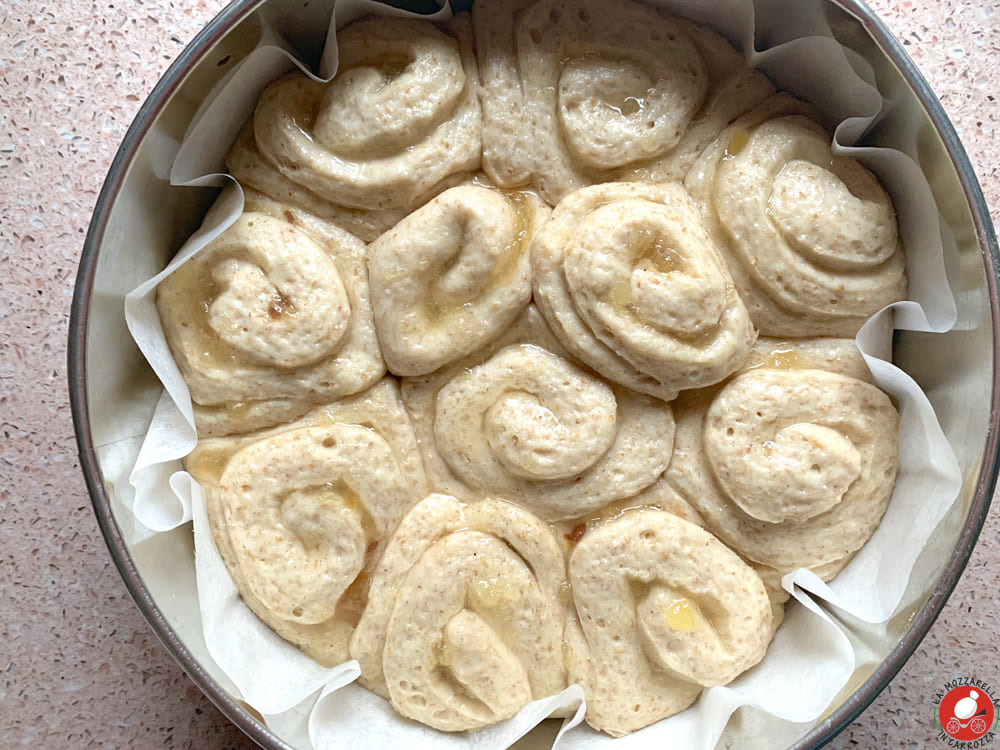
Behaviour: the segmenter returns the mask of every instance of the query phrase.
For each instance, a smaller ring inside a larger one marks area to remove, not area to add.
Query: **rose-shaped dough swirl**
[[[719,37],[630,0],[516,0],[479,0],[472,12],[484,91],[484,169],[499,185],[510,186],[532,182],[552,205],[573,190],[595,182],[606,182],[636,166],[651,169],[655,179],[680,179],[703,147],[732,119],[764,98],[772,88],[763,76],[748,71],[739,55]]]
[[[848,363],[856,349],[850,340],[822,340],[798,351],[787,343],[773,346],[784,353],[769,357],[757,357],[750,368],[736,375],[715,393],[683,394],[677,403],[678,431],[674,456],[665,476],[701,513],[708,528],[747,559],[775,569],[780,575],[803,566],[829,581],[874,532],[888,505],[894,485],[898,459],[898,415],[889,398],[875,386],[856,377],[819,368],[826,366],[823,350],[841,349]]]
[[[332,203],[286,177],[259,152],[254,135],[252,116],[244,125],[226,156],[228,170],[244,189],[252,193],[257,192],[289,207],[293,206],[344,229],[365,242],[371,242],[404,217],[405,211],[399,208],[367,209],[351,208]]]
[[[669,401],[681,390],[717,383],[743,363],[756,337],[746,310],[716,248],[701,223],[696,207],[681,187],[674,184],[610,183],[581,189],[563,199],[537,234],[532,247],[533,283],[536,303],[564,347],[610,380]]]
[[[635,494],[655,481],[667,465],[672,444],[673,420],[669,404],[607,383],[568,360],[532,305],[521,319],[485,351],[424,378],[403,378],[403,401],[413,416],[426,466],[434,487],[463,498],[490,495],[509,498],[549,521],[578,517],[612,501]]]
[[[157,291],[157,305],[165,335],[196,405],[210,408],[198,412],[200,434],[218,434],[262,428],[305,413],[312,405],[363,390],[378,380],[385,371],[376,336],[364,261],[364,246],[357,238],[307,213],[249,193],[243,216],[162,282]],[[260,403],[274,404],[273,414],[260,407]]]
[[[450,188],[405,219],[369,246],[369,271],[376,323],[382,351],[390,370],[397,375],[423,375],[476,350],[505,330],[527,305],[531,295],[529,246],[535,231],[550,211],[534,194],[518,192],[504,193],[478,184]]]
[[[272,629],[324,664],[336,664],[348,659],[348,641],[364,605],[369,577],[381,545],[411,505],[424,495],[426,484],[408,417],[402,407],[396,383],[387,378],[367,392],[321,408],[295,423],[251,436],[201,440],[185,465],[205,490],[208,513],[217,546],[244,601]]]
[[[361,665],[363,685],[389,699],[399,713],[445,731],[474,729],[510,717],[530,701],[555,694],[567,685],[562,651],[565,563],[550,529],[533,515],[504,501],[484,500],[465,507],[450,496],[432,494],[409,511],[390,540],[373,576],[368,605],[351,641],[351,654]]]
[[[587,707],[586,722],[616,737],[682,711],[693,703],[703,687],[727,684],[762,659],[772,634],[770,602],[761,579],[746,563],[708,532],[661,510],[642,509],[632,511],[586,534],[573,551],[568,568],[576,615],[567,625],[567,661],[571,680],[584,686]]]
[[[854,336],[866,319],[886,305],[906,297],[905,263],[891,201],[874,176],[854,159],[831,154],[830,138],[820,125],[801,115],[783,113],[797,109],[787,96],[778,96],[765,107],[738,120],[705,151],[688,175],[685,184],[701,208],[709,230],[723,250],[737,286],[762,336]]]
[[[270,85],[261,96],[254,117],[254,136],[261,153],[288,179],[337,204],[360,209],[413,207],[434,190],[437,184],[450,175],[479,167],[481,148],[481,129],[475,64],[468,17],[457,17],[443,29],[411,19],[367,17],[342,29],[338,35],[339,67],[337,76],[325,85],[296,72]]]
[[[653,484],[635,496],[612,503],[579,520],[559,523],[555,526],[571,549],[586,533],[631,510],[645,508],[665,511],[701,528],[706,528],[705,520],[692,503],[687,500],[672,486],[664,475]],[[784,605],[790,595],[781,585],[781,574],[773,568],[751,561],[747,561],[762,580],[772,605],[772,629],[776,630],[784,619]]]

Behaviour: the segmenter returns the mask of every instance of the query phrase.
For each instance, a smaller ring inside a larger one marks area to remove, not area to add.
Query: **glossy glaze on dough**
[[[271,628],[321,663],[332,666],[348,659],[348,642],[366,600],[368,577],[386,539],[410,507],[426,493],[426,483],[409,418],[400,403],[397,383],[386,378],[369,391],[317,409],[297,422],[250,436],[202,439],[184,464],[205,491],[206,505],[216,545],[245,603]]]
[[[361,664],[363,684],[386,698],[403,715],[445,731],[472,730],[509,717],[530,701],[556,694],[567,685],[562,653],[565,562],[550,529],[533,515],[509,503],[487,499],[466,505],[449,496],[432,494],[412,509],[393,534],[374,573],[368,606],[351,641],[351,654]]]
[[[581,189],[563,198],[536,236],[532,248],[533,283],[536,303],[561,343],[576,356],[610,380],[669,401],[681,390],[715,384],[738,368],[746,358],[757,334],[715,245],[702,226],[696,206],[678,184],[609,183]]]
[[[661,510],[634,509],[586,534],[573,551],[568,567],[575,611],[567,626],[567,660],[572,680],[583,685],[587,698],[587,723],[614,736],[626,734],[686,709],[704,687],[727,684],[762,659],[772,634],[770,602],[761,579],[746,563],[708,532]]]
[[[376,323],[382,351],[390,371],[401,376],[426,374],[481,348],[507,328],[527,306],[531,296],[530,258],[529,247],[536,230],[551,211],[534,193],[502,191],[475,183],[448,189],[396,225],[370,245],[368,263]]]
[[[631,0],[544,0],[532,1],[480,0],[472,10],[484,93],[484,169],[498,184],[509,186],[532,183],[551,204],[580,187],[638,174],[656,181],[680,179],[703,147],[731,120],[763,99],[773,89],[763,76],[746,68],[741,57],[721,37]]]
[[[906,298],[905,265],[892,202],[873,175],[853,158],[831,154],[829,135],[819,125],[800,113],[806,108],[786,95],[778,95],[759,109],[739,119],[704,152],[686,178],[685,185],[699,205],[709,231],[720,248],[757,329],[765,336],[853,336],[868,318],[888,304]]]
[[[365,242],[371,242],[403,218],[406,213],[402,208],[361,209],[342,206],[323,198],[285,176],[261,154],[254,137],[253,120],[252,116],[244,125],[226,156],[226,165],[229,172],[245,190],[265,195],[281,203],[298,208],[344,229]]]
[[[417,207],[446,177],[478,168],[481,150],[481,127],[477,75],[468,16],[458,16],[440,28],[417,20],[370,16],[347,26],[338,35],[339,68],[337,76],[327,84],[317,83],[300,73],[292,73],[270,85],[261,96],[254,118],[254,135],[257,147],[270,163],[289,180],[338,205],[367,210]]]
[[[386,372],[376,337],[362,243],[352,235],[304,211],[249,192],[242,217],[157,287],[157,305],[164,332],[196,406],[200,435],[217,435],[259,429],[298,417],[314,405],[364,390]]]

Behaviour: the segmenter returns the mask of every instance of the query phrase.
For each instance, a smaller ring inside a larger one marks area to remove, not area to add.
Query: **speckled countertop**
[[[0,620],[0,747],[246,748],[254,746],[217,711],[165,653],[131,601],[100,536],[77,460],[65,378],[65,341],[76,266],[91,213],[106,170],[135,112],[171,60],[222,5],[220,1],[96,0],[86,3],[10,0],[0,4],[0,332]],[[964,674],[1000,686],[1000,507],[994,507],[968,568],[936,625],[887,690],[833,743],[833,747],[929,747],[934,742],[933,695],[945,681]],[[996,222],[1000,208],[1000,104],[1000,10],[994,2],[961,3],[954,0],[874,0],[871,4],[902,41],[935,90],[965,143]]]

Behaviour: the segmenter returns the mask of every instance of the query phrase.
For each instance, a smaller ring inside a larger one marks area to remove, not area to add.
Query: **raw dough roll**
[[[892,202],[875,177],[853,158],[832,155],[829,135],[815,122],[794,112],[803,108],[786,95],[779,95],[759,110],[740,118],[705,151],[686,177],[685,185],[698,203],[710,233],[722,249],[739,291],[761,336],[853,336],[871,315],[890,303],[906,297],[905,265]]]
[[[615,500],[633,495],[654,482],[669,462],[674,423],[668,403],[608,384],[571,362],[552,339],[532,306],[524,317],[487,351],[424,378],[403,379],[403,400],[413,416],[433,487],[464,498],[488,495],[508,498],[550,521],[577,517]]]
[[[200,435],[216,435],[257,429],[299,417],[315,404],[361,391],[378,380],[386,372],[376,338],[362,244],[356,237],[303,211],[276,202],[250,192],[243,215],[157,287],[157,305],[164,331],[196,406]]]
[[[831,579],[874,532],[888,505],[894,485],[898,459],[898,415],[889,398],[870,382],[825,368],[830,361],[850,363],[858,354],[850,340],[819,340],[796,352],[793,344],[767,342],[783,353],[762,358],[714,392],[685,394],[676,402],[678,429],[674,455],[665,477],[700,511],[708,529],[750,561],[772,567],[781,575],[800,567],[810,569],[825,580]],[[823,353],[840,349],[844,356],[834,357]]]
[[[450,188],[404,219],[369,246],[369,271],[376,323],[382,352],[390,371],[399,376],[427,374],[482,347],[506,329],[527,306],[531,293],[529,245],[536,229],[551,211],[533,193],[503,192],[483,185],[471,184]]]
[[[569,351],[610,380],[669,401],[678,391],[717,383],[742,365],[756,337],[746,309],[712,240],[704,229],[696,207],[681,186],[675,184],[609,183],[584,188],[564,198],[537,234],[532,247],[533,283],[536,303],[556,335]]]
[[[484,92],[484,169],[498,184],[509,186],[532,182],[552,205],[571,191],[592,183],[608,181],[637,167],[650,169],[651,179],[680,179],[700,151],[729,121],[770,94],[772,88],[763,76],[747,70],[740,56],[718,36],[629,0],[550,0],[530,1],[480,0],[472,10]]]
[[[254,137],[253,120],[252,116],[242,128],[226,157],[227,168],[245,190],[262,194],[286,205],[296,207],[342,228],[353,234],[365,242],[371,242],[404,217],[405,211],[399,208],[371,209],[350,208],[338,205],[323,198],[286,177],[260,153]]]
[[[652,509],[664,511],[698,527],[706,528],[705,521],[694,505],[684,498],[668,481],[664,475],[654,483],[634,496],[613,502],[581,518],[555,523],[553,527],[561,544],[567,549],[567,554],[571,554],[574,547],[587,533],[628,512],[637,509]],[[790,595],[781,587],[781,574],[773,568],[756,563],[748,562],[761,578],[772,604],[772,629],[776,630],[784,619],[784,605]]]
[[[288,179],[337,204],[361,209],[414,208],[447,176],[479,167],[481,152],[481,123],[476,70],[468,16],[459,16],[440,28],[417,20],[368,16],[338,32],[339,68],[337,76],[327,84],[317,83],[300,73],[291,74],[270,85],[261,96],[254,118],[254,136],[261,153]]]
[[[762,73],[747,67],[743,54],[734,49],[724,38],[704,26],[677,19],[698,49],[705,64],[709,82],[707,94],[702,105],[677,145],[663,155],[649,162],[621,170],[614,178],[632,181],[665,182],[682,180],[703,150],[710,145],[723,129],[737,118],[759,105],[775,92],[774,86]]]
[[[509,717],[530,701],[556,694],[566,686],[562,644],[566,587],[564,559],[548,527],[533,515],[505,502],[488,499],[466,506],[449,496],[431,494],[409,512],[389,542],[373,576],[368,605],[351,642],[351,654],[361,664],[363,685],[389,699],[399,713],[444,731],[472,730]]]
[[[186,467],[205,490],[208,514],[216,544],[244,601],[270,628],[325,665],[334,665],[348,659],[348,642],[365,604],[369,576],[384,541],[407,511],[427,490],[411,425],[399,399],[398,385],[386,378],[368,392],[319,408],[298,422],[251,436],[203,439],[186,461]]]
[[[662,510],[641,509],[630,511],[583,536],[573,552],[568,568],[576,615],[567,624],[567,661],[571,680],[584,686],[588,724],[613,736],[623,735],[684,710],[695,700],[703,687],[727,684],[762,659],[772,634],[770,602],[760,577],[736,555],[711,534]]]

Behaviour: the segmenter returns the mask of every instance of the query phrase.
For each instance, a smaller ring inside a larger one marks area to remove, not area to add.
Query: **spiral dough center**
[[[726,492],[744,512],[756,519],[771,523],[806,520],[829,510],[841,502],[851,485],[862,475],[863,457],[852,438],[861,431],[844,403],[849,396],[840,379],[819,372],[813,381],[789,383],[782,371],[761,369],[751,371],[732,382],[713,403],[708,412],[705,437],[706,454]]]
[[[561,358],[537,347],[517,346],[502,351],[491,360],[452,380],[439,393],[435,432],[444,455],[453,457],[450,462],[461,463],[476,443],[485,440],[489,448],[488,455],[510,473],[523,478],[537,480],[566,478],[579,473],[596,463],[614,443],[617,403],[611,389]]]
[[[219,292],[208,305],[207,321],[210,328],[245,359],[259,365],[294,368],[310,365],[327,357],[336,350],[347,330],[350,319],[350,303],[337,267],[321,246],[310,237],[290,225],[262,214],[244,214],[212,248],[219,260],[211,269],[211,278]]]

